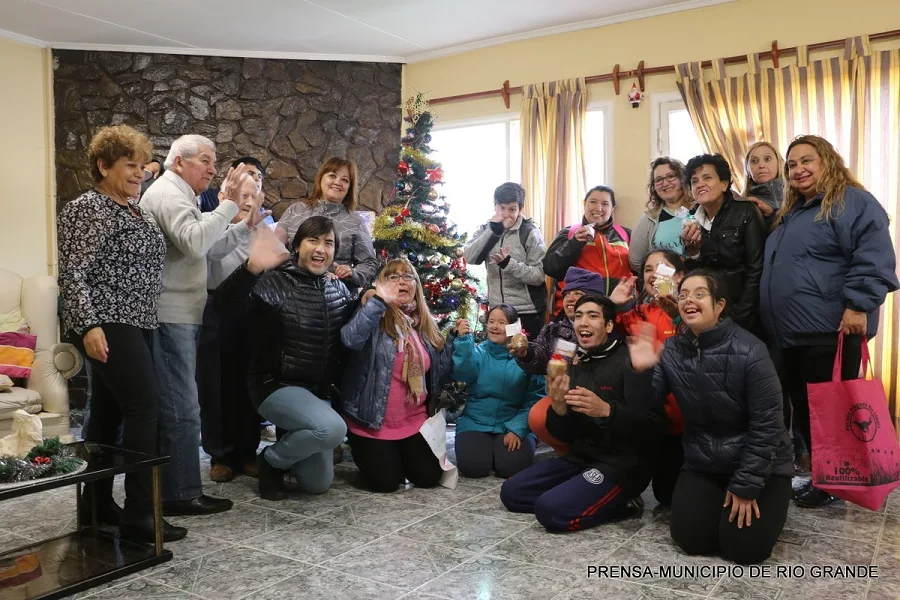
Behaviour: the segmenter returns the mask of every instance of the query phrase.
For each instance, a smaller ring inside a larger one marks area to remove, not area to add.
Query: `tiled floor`
[[[405,490],[389,495],[375,495],[356,487],[358,473],[352,463],[337,465],[335,486],[322,497],[295,493],[286,502],[263,502],[254,493],[254,480],[242,477],[223,485],[208,481],[208,465],[204,464],[205,491],[234,499],[235,509],[222,515],[172,519],[190,530],[186,540],[169,545],[176,557],[168,564],[81,594],[77,598],[107,599],[312,600],[318,599],[493,600],[672,599],[676,598],[845,600],[900,598],[900,490],[877,513],[845,505],[805,511],[792,507],[786,528],[771,560],[772,578],[756,578],[732,572],[707,577],[656,573],[656,577],[606,578],[588,577],[589,566],[728,566],[719,558],[688,557],[674,547],[668,535],[668,511],[658,508],[649,491],[644,495],[648,508],[638,517],[575,534],[548,534],[530,516],[508,513],[499,502],[500,479],[462,480],[456,490]],[[68,488],[0,504],[0,552],[74,528],[74,491]],[[878,579],[814,578],[811,568],[824,565],[878,565]],[[806,569],[804,578],[774,577],[778,564]],[[120,480],[115,487],[119,501],[123,492]]]

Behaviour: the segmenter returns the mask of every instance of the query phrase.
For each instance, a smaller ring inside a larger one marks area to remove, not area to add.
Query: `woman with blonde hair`
[[[438,460],[419,431],[429,416],[435,414],[443,385],[449,379],[452,363],[453,334],[445,341],[425,301],[419,276],[407,258],[397,258],[387,262],[375,282],[375,293],[341,331],[342,343],[352,351],[341,385],[342,408],[348,428],[349,444],[365,485],[374,492],[393,492],[407,480],[419,487],[435,487],[443,472]]]
[[[284,243],[290,241],[301,224],[310,217],[319,215],[328,217],[334,221],[341,251],[335,257],[331,270],[334,276],[343,281],[352,292],[369,285],[377,270],[377,262],[369,226],[357,212],[359,176],[355,162],[347,158],[331,157],[322,163],[315,176],[312,192],[309,197],[293,204],[283,213],[276,227],[276,233]]]
[[[775,228],[766,242],[761,288],[761,313],[764,324],[776,345],[782,351],[785,365],[784,388],[793,405],[793,428],[798,430],[808,448],[812,451],[807,384],[830,381],[839,342],[843,339],[842,379],[858,378],[861,356],[861,345],[877,333],[879,309],[888,294],[898,289],[895,256],[890,236],[888,215],[876,199],[855,179],[834,147],[820,136],[806,135],[795,139],[788,148],[784,174],[789,184],[783,205],[776,215]],[[795,502],[802,507],[823,506],[833,500],[832,496],[810,484],[795,493]]]
[[[683,183],[684,165],[678,160],[668,157],[658,157],[650,165],[648,189],[649,199],[646,206],[647,210],[639,219],[633,232],[629,252],[629,263],[633,272],[640,273],[643,264],[651,248],[672,251],[679,255],[683,255],[683,244],[681,237],[683,220],[693,203],[689,190]]]
[[[745,171],[747,178],[743,194],[744,198],[756,204],[769,228],[773,224],[777,213],[783,204],[784,182],[782,172],[784,161],[777,149],[771,143],[764,141],[759,141],[750,146],[745,156]]]

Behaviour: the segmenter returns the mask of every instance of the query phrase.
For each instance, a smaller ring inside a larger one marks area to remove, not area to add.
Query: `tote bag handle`
[[[842,330],[839,334],[837,350],[833,367],[832,381],[837,382],[841,381],[844,334]],[[865,378],[869,379],[870,356],[866,339],[864,335],[861,344],[861,356],[862,368]]]

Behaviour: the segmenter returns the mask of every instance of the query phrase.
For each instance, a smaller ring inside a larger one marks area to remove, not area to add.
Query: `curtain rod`
[[[640,61],[637,69],[621,72],[617,63],[611,73],[590,76],[585,78],[586,83],[595,83],[613,81],[616,94],[620,93],[620,79],[637,77],[641,91],[644,91],[644,76],[675,72],[676,66],[672,65],[644,68],[644,61]],[[510,94],[523,94],[524,86],[510,87],[509,80],[505,80],[501,88],[451,96],[441,97],[430,100],[429,104],[434,105],[499,96],[503,98],[506,108],[510,108]],[[772,50],[760,53],[760,58],[771,58],[774,64],[778,69],[780,56],[795,55],[798,47],[778,48],[777,41],[772,41]],[[809,51],[842,48],[847,38],[807,45]],[[868,35],[870,41],[877,41],[900,37],[900,29]],[[747,55],[740,55],[724,58],[724,64],[738,64],[747,62]],[[701,63],[702,68],[712,67],[712,61],[708,60]]]

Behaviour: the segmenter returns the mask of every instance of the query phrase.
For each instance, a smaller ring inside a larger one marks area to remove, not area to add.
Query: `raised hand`
[[[609,297],[615,305],[624,305],[631,301],[634,295],[635,286],[637,281],[637,276],[629,276],[620,280],[618,284]]]
[[[470,333],[471,330],[469,321],[466,319],[458,319],[456,323],[454,328],[457,332],[457,336],[464,336]]]
[[[636,334],[628,338],[628,347],[632,365],[635,372],[643,372],[652,369],[659,363],[664,347],[656,342],[655,329],[651,324],[645,322],[638,325],[636,329]]]
[[[566,403],[566,395],[569,391],[570,379],[568,375],[563,375],[556,377],[547,379],[547,392],[551,399],[553,408],[556,413],[560,415],[564,415],[568,409]]]
[[[262,210],[262,203],[264,199],[264,193],[261,191],[257,191],[254,195],[252,208],[244,220],[245,224],[252,229],[254,228],[265,219],[273,213],[269,210]]]
[[[240,190],[244,177],[248,172],[248,166],[241,163],[236,167],[231,167],[228,171],[222,185],[221,191],[224,198],[233,202],[238,205],[240,201]]]
[[[375,286],[375,294],[379,297],[389,306],[397,303],[398,297],[396,286],[384,281],[380,279],[376,279]]]
[[[252,273],[257,275],[274,268],[291,256],[273,231],[265,227],[254,230],[252,237],[250,254],[247,265],[248,270]]]
[[[692,221],[686,226],[682,230],[681,238],[686,250],[690,254],[695,254],[699,253],[700,243],[702,239],[701,230],[699,224]]]
[[[670,318],[674,319],[679,316],[679,311],[677,301],[674,295],[667,295],[665,296],[659,295],[654,297],[653,303],[660,307]]]
[[[89,330],[84,334],[83,339],[84,346],[88,356],[105,364],[108,359],[109,347],[102,327],[98,326]]]

